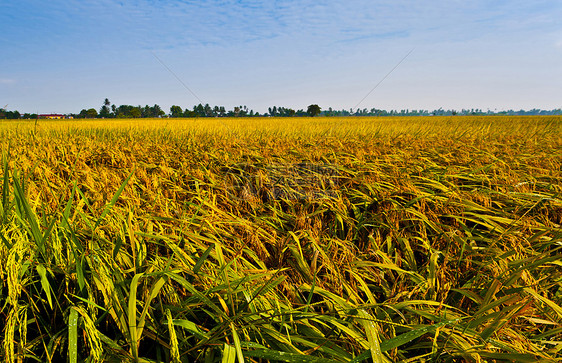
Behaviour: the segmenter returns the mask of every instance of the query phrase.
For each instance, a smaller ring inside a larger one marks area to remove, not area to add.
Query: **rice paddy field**
[[[83,120],[0,122],[2,161],[0,165],[0,355],[5,362],[548,362],[562,361],[562,117],[474,117],[372,118],[302,118]]]

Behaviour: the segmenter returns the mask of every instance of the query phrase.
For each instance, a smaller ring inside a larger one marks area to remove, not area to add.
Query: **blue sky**
[[[227,106],[244,105],[261,112],[274,105],[299,108],[315,102],[323,108],[349,109],[353,107],[413,48],[411,55],[375,90],[360,104],[361,108],[405,109],[466,108],[499,109],[561,108],[562,102],[562,1],[529,1],[385,0],[311,1],[305,0],[249,1],[156,1],[0,0],[0,105],[23,112],[78,112],[83,108],[99,108],[106,97],[114,104],[160,104],[167,112],[172,104],[189,107],[200,102],[158,61],[157,57],[205,103]]]

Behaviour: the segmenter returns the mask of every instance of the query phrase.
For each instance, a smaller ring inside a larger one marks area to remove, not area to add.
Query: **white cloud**
[[[17,82],[13,79],[6,79],[0,78],[0,84],[13,84]]]

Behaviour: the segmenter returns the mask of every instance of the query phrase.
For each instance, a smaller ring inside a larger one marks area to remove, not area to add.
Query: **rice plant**
[[[532,362],[562,359],[562,178],[562,119],[558,117],[479,117],[351,118],[299,119],[207,119],[59,121],[1,123],[2,148],[0,214],[0,325],[3,336],[0,354],[6,362],[40,361],[223,362]]]

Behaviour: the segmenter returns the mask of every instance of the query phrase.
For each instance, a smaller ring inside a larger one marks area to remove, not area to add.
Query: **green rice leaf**
[[[258,350],[252,350],[244,352],[244,356],[252,358],[263,359],[273,361],[292,363],[341,363],[342,361],[307,355],[303,355],[272,350],[266,349],[262,349]]]
[[[378,335],[378,330],[376,325],[371,316],[364,310],[360,309],[358,312],[362,325],[364,326],[368,341],[372,359],[374,363],[383,363],[384,361]]]
[[[114,195],[110,202],[105,207],[103,211],[97,220],[93,228],[95,230],[114,206],[131,178],[134,174],[135,172],[135,168],[123,182]]]
[[[230,327],[232,332],[234,343],[238,360],[239,363],[244,363],[244,358],[243,353],[241,348],[240,339],[233,323],[230,323]]]
[[[70,307],[70,311],[68,323],[68,354],[70,363],[78,363],[78,335],[77,331],[78,321],[78,312],[74,309]]]
[[[236,349],[230,345],[229,345],[225,343],[224,346],[222,359],[221,363],[234,363],[236,360]]]
[[[53,309],[52,296],[52,291],[47,275],[47,271],[44,265],[39,263],[36,267],[36,271],[37,271],[41,279],[41,286],[47,297],[48,302],[51,309]]]

